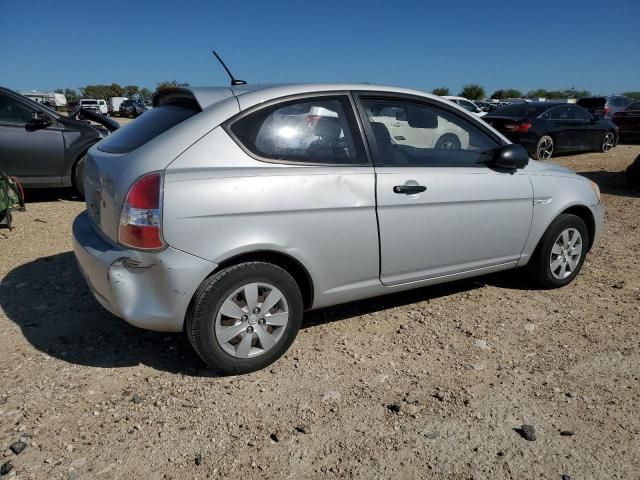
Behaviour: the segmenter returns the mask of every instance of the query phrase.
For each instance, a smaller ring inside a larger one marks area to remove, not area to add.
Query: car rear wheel
[[[551,224],[543,236],[529,264],[529,271],[535,283],[542,288],[557,288],[569,284],[578,274],[584,262],[589,243],[589,234],[585,222],[578,216],[571,214],[560,214]]]
[[[613,133],[611,132],[607,132],[604,136],[602,141],[601,144],[601,151],[605,153],[611,150],[615,145],[615,137]]]
[[[187,315],[185,327],[191,344],[202,359],[212,368],[221,374],[244,374],[266,367],[282,356],[293,342],[299,330],[303,313],[303,300],[299,287],[291,275],[280,267],[265,262],[249,262],[226,268],[207,279],[198,290]]]
[[[554,148],[554,143],[553,138],[547,135],[543,135],[539,140],[537,144],[535,152],[533,155],[534,159],[541,160],[547,160],[551,158],[553,154]]]
[[[454,134],[446,134],[441,137],[437,140],[435,147],[437,149],[461,149],[461,144],[460,139]]]

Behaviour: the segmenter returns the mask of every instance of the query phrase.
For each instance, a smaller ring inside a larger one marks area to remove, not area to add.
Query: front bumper
[[[604,220],[605,208],[601,202],[596,205],[589,207],[594,217],[594,221],[595,227],[594,237],[592,241],[592,246],[596,244],[601,236]]]
[[[115,315],[135,326],[146,329],[161,331],[182,331],[185,315],[190,301],[201,282],[216,268],[216,264],[170,247],[158,252],[146,252],[127,249],[107,243],[93,230],[87,213],[83,212],[73,222],[73,249],[81,271],[92,292],[101,305]]]

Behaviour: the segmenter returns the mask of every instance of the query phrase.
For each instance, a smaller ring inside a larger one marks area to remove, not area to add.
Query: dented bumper
[[[214,263],[170,247],[160,252],[146,252],[126,249],[106,242],[92,229],[87,213],[83,212],[75,220],[73,226],[73,249],[81,271],[95,297],[107,310],[131,324],[141,328],[160,331],[181,331],[189,303],[199,285],[216,267]]]

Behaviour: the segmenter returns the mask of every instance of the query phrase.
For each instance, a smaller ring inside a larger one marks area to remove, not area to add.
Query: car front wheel
[[[571,214],[560,214],[551,224],[543,236],[529,264],[529,270],[535,283],[542,288],[557,288],[569,284],[578,274],[584,262],[589,244],[589,234],[585,222],[578,216]]]
[[[244,374],[266,367],[282,356],[293,342],[300,328],[303,312],[302,294],[296,282],[290,274],[278,266],[262,262],[248,262],[226,268],[207,279],[197,291],[186,319],[185,327],[191,344],[202,359],[212,368],[222,374]]]

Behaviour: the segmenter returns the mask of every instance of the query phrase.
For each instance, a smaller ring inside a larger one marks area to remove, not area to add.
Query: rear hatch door
[[[125,198],[131,185],[144,174],[155,171],[161,171],[190,146],[209,131],[239,110],[236,100],[229,89],[221,102],[224,117],[216,124],[215,108],[210,108],[204,113],[200,104],[188,89],[173,89],[154,98],[154,108],[96,144],[88,152],[84,183],[87,209],[94,228],[104,239],[113,243],[117,242],[120,215]],[[226,110],[223,104],[230,105]]]

